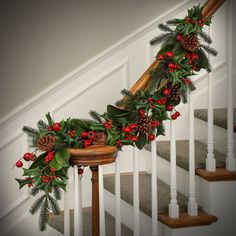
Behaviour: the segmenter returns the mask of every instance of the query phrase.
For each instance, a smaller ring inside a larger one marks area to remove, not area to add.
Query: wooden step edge
[[[201,177],[210,182],[215,181],[235,181],[236,179],[236,171],[229,171],[224,168],[216,168],[216,171],[208,171],[205,169],[201,168],[197,168],[196,170],[196,174]]]
[[[169,213],[159,213],[158,216],[158,220],[169,227],[173,229],[178,228],[194,227],[203,226],[209,225],[217,221],[217,217],[212,215],[208,214],[201,210],[198,211],[198,216],[191,216],[186,212],[180,212],[179,217],[180,218],[170,218],[168,214]]]

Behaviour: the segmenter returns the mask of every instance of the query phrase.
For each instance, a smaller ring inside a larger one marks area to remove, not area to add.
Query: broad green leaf
[[[29,169],[34,169],[43,163],[44,160],[47,154],[48,153],[44,153],[40,155],[37,157],[37,158],[32,164]]]
[[[61,169],[63,166],[59,164],[58,163],[55,159],[55,157],[51,162],[50,160],[49,166],[55,169],[56,171]]]
[[[145,145],[147,142],[148,141],[147,136],[146,134],[140,134],[139,137],[138,142],[136,142],[136,146],[139,147],[137,148],[141,150]]]
[[[23,172],[23,176],[38,176],[42,173],[41,172],[39,167],[33,169],[29,169],[23,168],[24,174]]]
[[[66,192],[66,183],[63,181],[59,181],[61,180],[54,179],[54,180],[52,184],[53,186],[57,186],[61,188]]]
[[[29,180],[23,179],[16,179],[18,178],[15,179],[19,184],[20,189],[27,184],[31,183],[32,181],[30,178]]]
[[[69,161],[70,155],[69,151],[66,149],[62,149],[64,150],[58,151],[55,153],[55,158],[58,164],[65,166],[69,165]]]

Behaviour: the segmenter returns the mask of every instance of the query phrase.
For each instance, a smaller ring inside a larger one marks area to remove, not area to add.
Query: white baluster
[[[83,228],[82,211],[82,194],[81,181],[80,177],[78,173],[78,166],[74,165],[74,236],[79,236],[83,235]]]
[[[214,141],[213,136],[214,138],[213,129],[213,72],[211,72],[209,73],[208,82],[208,124],[207,122],[208,128],[208,133],[207,148],[208,154],[207,152],[206,165],[206,170],[211,171],[215,171],[216,169],[216,162],[214,156]],[[210,29],[210,36],[211,34],[211,27]],[[210,55],[209,57],[209,62],[210,60]]]
[[[106,235],[105,232],[105,219],[104,202],[104,190],[103,173],[103,168],[100,164],[99,169],[99,212],[100,228],[100,236],[104,236]]]
[[[120,160],[119,156],[116,157],[115,168],[115,202],[116,200],[115,207],[115,228],[116,236],[121,236],[121,222],[120,205]]]
[[[139,177],[138,160],[138,152],[137,148],[133,148],[133,198],[134,222],[134,236],[139,236],[140,234],[139,225],[140,227],[139,220]]]
[[[151,182],[152,190],[151,188],[152,194],[152,236],[157,236],[158,234],[158,205],[157,186],[157,161],[156,144],[156,140],[152,141],[151,142],[151,146],[152,164],[152,171]]]
[[[70,236],[70,216],[69,201],[70,200],[69,197],[69,185],[68,183],[66,190],[66,192],[64,194],[64,236]]]
[[[170,196],[171,198],[169,206],[169,216],[172,218],[178,218],[179,216],[179,206],[177,202],[177,186],[176,181],[177,183],[176,176],[176,146],[175,127],[175,123],[172,119],[170,122],[171,140],[171,149],[170,166],[171,170],[170,171]]]
[[[192,91],[189,95],[189,196],[188,209],[188,213],[190,216],[194,216],[198,215],[198,205],[196,201],[195,179],[195,150],[194,131],[194,94]]]
[[[232,10],[231,1],[229,1],[229,18],[228,27],[229,25],[228,32],[228,40],[229,38],[228,47],[228,94],[228,98],[227,119],[227,152],[226,165],[226,169],[230,171],[236,170],[236,163],[234,153],[234,149],[233,128],[233,85],[232,80],[233,76],[232,72],[233,68],[232,50],[233,46],[232,39],[232,33],[234,29],[233,30],[232,23]]]

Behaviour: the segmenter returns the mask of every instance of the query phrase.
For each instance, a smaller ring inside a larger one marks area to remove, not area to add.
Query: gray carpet
[[[87,208],[83,209],[83,224],[84,236],[91,236],[92,234],[92,223],[91,208]],[[49,220],[49,225],[57,230],[63,234],[64,230],[64,212],[60,212],[62,213],[59,215],[55,215],[51,214]],[[114,236],[115,234],[115,220],[110,214],[106,213],[105,215],[106,227],[106,236]],[[121,235],[124,236],[133,236],[133,232],[128,228],[122,224],[121,229]],[[74,217],[73,210],[70,210],[70,219],[71,225],[70,223],[71,234],[69,235],[73,236],[74,234],[73,229],[74,225],[74,221],[73,219]]]
[[[214,109],[214,114],[213,112],[214,117],[213,122],[214,120],[214,125],[218,126],[222,128],[227,129],[227,109]],[[195,109],[194,114],[195,117],[204,121],[207,121],[208,114],[207,109]],[[236,108],[234,108],[234,114],[233,112],[234,120],[233,118],[234,128],[234,132],[236,132]]]
[[[145,172],[140,172],[139,176],[140,196],[140,210],[151,217],[152,212],[151,203],[151,175]],[[168,206],[170,198],[170,187],[159,179],[157,179],[158,201],[158,213],[164,212],[168,212]],[[121,199],[132,205],[133,205],[133,173],[127,174],[121,174]],[[104,176],[104,188],[110,192],[114,194],[115,190],[115,179],[114,174],[110,176]],[[180,206],[180,210],[186,210],[188,198],[178,192],[178,202]]]
[[[189,141],[187,140],[177,140],[176,143],[176,160],[177,166],[178,166],[188,171],[189,169],[189,157],[188,159],[189,153],[188,155],[189,149]],[[203,168],[205,167],[205,163],[207,156],[207,146],[199,141],[195,141],[195,162],[196,168]],[[158,155],[168,161],[170,161],[170,141],[157,141],[157,155]],[[225,161],[226,155],[223,154],[215,150],[214,151],[214,155],[216,159],[216,166],[219,167],[224,167],[225,165]],[[151,147],[149,143],[147,146],[146,144],[146,149],[150,151]]]

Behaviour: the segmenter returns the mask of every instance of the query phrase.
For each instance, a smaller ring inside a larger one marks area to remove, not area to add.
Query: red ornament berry
[[[168,58],[172,58],[174,56],[173,52],[169,51],[170,52],[166,52],[166,57]]]
[[[20,168],[21,167],[23,166],[23,162],[21,161],[17,161],[16,163],[16,167]]]
[[[152,127],[155,128],[159,126],[160,124],[161,123],[157,120],[155,120],[151,122]]]
[[[116,143],[118,147],[122,147],[123,143],[122,145],[122,140],[117,140]]]
[[[27,152],[27,153],[24,154],[24,160],[26,161],[30,161],[31,159],[32,154]]]
[[[149,133],[149,140],[151,141],[155,140],[156,136],[155,135],[151,133],[150,135]]]
[[[146,115],[145,114],[145,110],[143,109],[139,109],[139,114],[142,116]]]
[[[50,172],[54,173],[55,171],[55,169],[51,167],[50,170]]]
[[[164,60],[164,56],[162,54],[158,54],[160,55],[157,55],[157,59],[160,60]]]
[[[172,111],[173,110],[173,106],[171,104],[167,104],[169,105],[166,105],[166,110],[168,111]]]
[[[190,53],[186,53],[188,54],[185,54],[185,58],[190,59],[191,58],[191,54]]]
[[[48,131],[52,131],[54,129],[50,126],[48,126]]]
[[[138,137],[137,136],[133,136],[132,139],[133,142],[137,142],[138,141]]]
[[[151,104],[153,101],[154,100],[150,97],[149,96],[148,100]]]
[[[176,38],[178,42],[179,40],[179,43],[182,39],[182,35],[180,34],[178,34]]]
[[[171,119],[173,120],[177,119],[177,115],[176,114],[172,114],[174,115],[171,115]]]
[[[185,21],[187,24],[190,23],[190,18],[186,18]]]
[[[198,21],[201,23],[205,23],[205,19],[203,18]]]
[[[196,24],[196,20],[192,20],[192,24]]]
[[[28,186],[29,187],[31,187],[33,185],[29,183]]]
[[[130,133],[131,132],[131,128],[129,127],[123,127],[123,129],[122,130],[126,133]]]
[[[175,69],[175,64],[173,63],[169,63],[168,66],[168,68],[173,69]]]
[[[199,59],[199,58],[198,54],[195,54],[195,53],[191,55],[191,59],[194,61]]]
[[[166,88],[162,90],[162,94],[166,96],[169,96],[170,94],[170,90],[167,88]]]
[[[175,113],[178,118],[180,115],[180,114],[177,110]]]
[[[200,27],[203,27],[204,25],[204,23],[200,23]]]
[[[130,125],[131,130],[134,132],[136,132],[138,128],[138,125],[135,123],[134,123]]]
[[[189,64],[192,65],[193,64],[192,60],[189,60]]]
[[[59,123],[54,123],[53,125],[53,129],[56,133],[57,132],[61,131],[61,127]]]
[[[167,100],[166,98],[161,98],[160,100],[162,105],[166,104]]]
[[[84,171],[83,168],[79,168],[78,170],[78,174],[81,175],[85,172]]]
[[[81,135],[82,138],[86,138],[88,135],[88,133],[86,132],[82,132]]]

